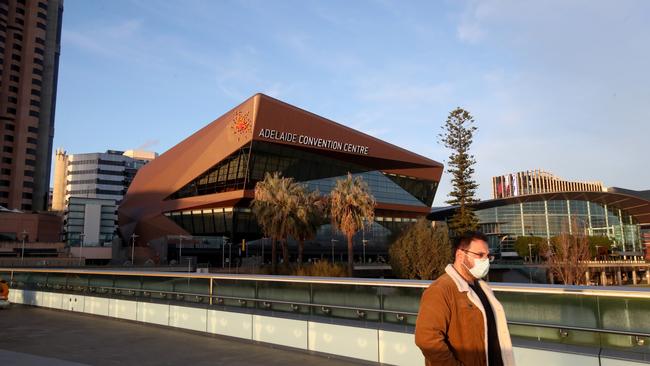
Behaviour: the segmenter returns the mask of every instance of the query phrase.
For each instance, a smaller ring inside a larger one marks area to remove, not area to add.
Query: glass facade
[[[489,235],[491,250],[498,252],[514,251],[512,245],[518,236],[527,235],[549,238],[564,233],[572,233],[578,230],[586,231],[585,234],[592,236],[608,236],[615,244],[617,249],[626,252],[638,252],[642,250],[640,236],[639,226],[632,216],[614,207],[599,203],[581,200],[544,200],[540,201],[517,203],[478,210],[476,212],[482,231]]]
[[[437,182],[383,172],[342,157],[273,143],[254,141],[215,165],[167,198],[169,200],[246,189],[252,190],[259,181],[263,180],[266,172],[280,172],[285,177],[291,177],[311,190],[317,190],[326,194],[330,192],[338,179],[344,178],[349,173],[363,178],[378,203],[402,205],[417,207],[431,207],[437,187]],[[249,207],[250,202],[246,200],[232,207],[168,212],[165,215],[194,236],[225,236],[237,241],[244,239],[248,241],[260,239],[262,234]],[[374,224],[363,233],[359,233],[355,241],[369,240],[375,245],[385,245],[390,237],[405,225],[415,220],[412,212],[378,213]],[[318,232],[315,242],[330,245],[332,238],[343,242],[339,234],[333,233],[330,225],[323,225]],[[400,168],[387,166],[386,169]]]

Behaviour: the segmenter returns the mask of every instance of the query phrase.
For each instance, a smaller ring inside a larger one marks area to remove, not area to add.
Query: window
[[[12,164],[12,158],[10,157],[3,157],[2,159],[2,163],[11,164]]]
[[[3,152],[12,153],[13,153],[13,147],[9,146],[3,146]]]
[[[11,169],[6,168],[2,168],[0,171],[0,174],[5,175],[11,175]]]
[[[36,156],[36,150],[31,148],[26,148],[26,153],[29,154]]]
[[[14,141],[14,137],[11,135],[4,135],[4,140],[7,141],[12,142]]]
[[[34,99],[30,100],[30,105],[38,107],[40,107],[40,102],[36,100],[32,100]]]
[[[34,58],[33,61],[36,64],[43,66],[43,60],[42,60],[38,58]]]
[[[20,80],[19,76],[14,75],[10,75],[10,81],[17,82],[21,81]]]
[[[13,71],[20,72],[20,66],[13,64],[12,64],[10,68]]]
[[[37,139],[36,139],[32,137],[28,137],[27,139],[27,143],[30,143],[36,145],[37,143]]]
[[[37,127],[35,127],[29,126],[28,128],[28,132],[38,134],[38,130],[39,131]]]
[[[40,22],[37,22],[37,27],[43,30],[46,30],[46,25]]]
[[[16,113],[16,108],[10,107],[8,107],[6,111],[8,112],[6,113],[13,114],[15,115]]]
[[[20,18],[15,18],[15,23],[22,25],[24,25],[24,20]]]
[[[38,5],[38,7],[44,10],[47,10],[48,8],[47,4],[43,3],[44,2],[39,2]]]
[[[32,88],[31,93],[33,95],[41,97],[39,96],[41,96],[41,92],[39,90],[33,89]]]
[[[37,68],[33,68],[33,72],[34,74],[42,76],[42,70],[41,70]]]
[[[25,11],[24,8],[18,7],[16,9],[16,13],[20,14],[25,15]]]
[[[22,51],[22,46],[18,44],[14,43],[13,45],[13,49],[20,51]]]
[[[10,96],[9,95],[8,100],[11,103],[17,103],[18,101],[16,97]]]
[[[22,210],[27,211],[31,211],[32,209],[32,205],[30,204],[22,204],[21,207]]]
[[[35,49],[35,53],[37,54],[44,55],[44,50],[42,48],[36,47]]]
[[[15,126],[11,123],[7,122],[5,124],[5,128],[10,131],[14,131],[15,130]]]
[[[13,37],[14,39],[22,41],[23,39],[22,35],[18,33],[13,33]]]
[[[4,8],[0,8],[0,14],[7,16],[8,14],[8,10]]]
[[[12,58],[11,56],[12,60],[14,60],[20,62],[21,60],[21,56],[17,54],[12,54]]]
[[[39,12],[38,11],[37,16],[42,19],[47,20],[47,18],[46,14],[42,13],[43,12]]]
[[[19,91],[17,87],[13,86],[9,86],[9,91],[17,93]]]
[[[36,78],[32,79],[32,83],[33,85],[42,86],[42,81],[38,79],[34,79]]]
[[[34,175],[34,171],[29,170],[25,170],[24,173],[25,176],[29,177],[33,177]]]
[[[31,199],[33,198],[33,194],[29,192],[23,192],[22,194],[22,198],[25,199]]]
[[[30,110],[29,112],[29,116],[36,117],[40,117],[40,113],[37,111]]]
[[[0,187],[9,187],[10,183],[8,180],[0,180]]]
[[[35,41],[37,44],[45,45],[45,40],[39,37],[37,37],[36,36]]]
[[[31,159],[26,159],[25,162],[26,165],[31,166],[35,166],[36,163],[35,160]]]

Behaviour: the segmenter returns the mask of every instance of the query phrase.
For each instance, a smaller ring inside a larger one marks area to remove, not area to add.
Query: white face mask
[[[486,276],[489,270],[490,264],[489,258],[486,258],[482,259],[474,259],[474,265],[471,269],[466,266],[463,261],[463,264],[468,270],[476,279],[480,279]]]

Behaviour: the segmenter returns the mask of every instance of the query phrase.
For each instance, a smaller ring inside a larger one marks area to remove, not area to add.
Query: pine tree
[[[450,198],[446,203],[459,207],[448,222],[450,231],[457,234],[472,230],[476,230],[478,226],[478,220],[473,211],[471,205],[479,201],[474,196],[479,185],[473,180],[475,158],[469,152],[473,139],[473,135],[477,128],[474,124],[474,120],[468,111],[458,107],[450,113],[443,128],[443,132],[439,135],[440,141],[444,146],[452,151],[449,157],[447,172],[452,175],[452,190],[449,194]]]

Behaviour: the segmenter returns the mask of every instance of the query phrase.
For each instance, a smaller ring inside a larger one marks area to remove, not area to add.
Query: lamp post
[[[181,264],[182,259],[182,245],[183,235],[179,235],[179,248],[178,263]]]
[[[365,265],[366,261],[366,246],[368,242],[368,240],[364,239],[362,239],[363,249],[363,262]]]
[[[232,263],[231,250],[232,244],[229,240],[228,242],[229,250],[229,263],[228,261],[229,267],[229,274],[231,270],[231,261]]]
[[[23,264],[24,260],[24,256],[25,242],[27,234],[28,234],[26,230],[24,230],[21,232],[22,238],[22,242],[21,259],[21,267]]]
[[[529,250],[529,262],[532,263],[532,246],[535,244],[530,243],[528,244]]]
[[[335,242],[337,242],[339,241],[335,239],[331,239],[332,249],[331,247],[332,251],[331,255],[332,259],[332,265],[334,262],[334,248]]]
[[[223,236],[222,239],[222,268],[225,268],[225,247],[229,240],[229,238],[225,236]]]
[[[83,246],[84,242],[85,235],[83,232],[79,234],[80,240],[80,244],[79,261],[79,265],[81,266],[83,256],[82,255]]]
[[[134,251],[135,239],[140,236],[134,233],[131,235],[132,243],[131,260],[131,264],[133,265],[135,264],[134,259]]]

